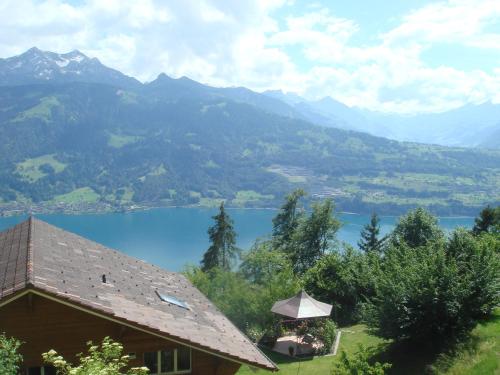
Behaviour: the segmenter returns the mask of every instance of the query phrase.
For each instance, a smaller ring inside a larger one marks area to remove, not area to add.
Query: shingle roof
[[[31,218],[26,221],[0,233],[0,300],[22,289],[31,287],[118,319],[164,335],[178,341],[240,362],[276,371],[276,366],[244,335],[196,288],[181,274],[167,271],[36,219]],[[161,301],[156,292],[172,296],[187,303],[188,309]],[[102,275],[106,275],[106,283],[102,283]]]

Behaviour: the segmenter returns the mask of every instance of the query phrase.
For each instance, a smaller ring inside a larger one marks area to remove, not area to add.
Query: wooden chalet
[[[277,370],[276,366],[199,291],[181,274],[167,271],[36,219],[32,218],[0,233],[0,331],[23,342],[20,351],[24,359],[23,375],[54,375],[54,369],[44,365],[41,354],[53,349],[70,361],[76,364],[76,354],[87,351],[86,343],[90,340],[98,344],[106,335],[122,343],[126,354],[131,356],[130,366],[147,366],[153,374],[231,375],[236,373],[242,364],[273,371]]]

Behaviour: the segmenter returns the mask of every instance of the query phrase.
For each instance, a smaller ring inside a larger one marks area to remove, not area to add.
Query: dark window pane
[[[56,375],[56,371],[55,367],[51,366],[45,366],[44,369],[44,375]]]
[[[190,348],[186,347],[181,347],[177,349],[177,360],[178,370],[190,370],[191,366],[191,361],[190,356],[191,358],[191,352]]]
[[[28,375],[41,375],[41,367],[32,367],[28,369]]]
[[[170,372],[174,371],[174,351],[172,350],[169,350],[165,351],[161,351],[161,372],[163,373]]]
[[[158,372],[157,352],[148,352],[144,354],[144,365],[149,369],[151,374],[157,374]]]

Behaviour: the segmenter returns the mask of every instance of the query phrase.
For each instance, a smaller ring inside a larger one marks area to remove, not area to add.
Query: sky
[[[102,63],[145,82],[154,80],[161,71],[173,77],[187,76],[197,81],[216,86],[244,86],[257,91],[281,89],[314,100],[329,96],[348,105],[377,111],[403,113],[441,112],[468,104],[477,104],[487,101],[500,104],[500,0],[460,0],[438,1],[410,0],[343,0],[321,1],[277,0],[44,0],[0,0],[0,58],[19,54],[32,47],[62,53],[77,49],[91,57],[97,57]]]

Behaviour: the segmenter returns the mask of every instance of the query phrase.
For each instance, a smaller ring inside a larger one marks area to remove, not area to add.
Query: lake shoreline
[[[203,209],[212,210],[217,208],[217,206],[199,205],[141,205],[135,205],[115,207],[107,203],[92,204],[64,205],[36,205],[27,207],[23,205],[18,205],[14,203],[8,203],[0,207],[0,217],[10,217],[32,215],[53,215],[57,214],[68,215],[96,215],[118,213],[123,213],[140,212],[158,209],[174,209],[178,208],[187,209]],[[260,207],[240,207],[231,205],[224,207],[230,210],[261,210],[278,211],[279,207],[266,206]],[[461,214],[453,215],[441,215],[434,213],[437,216],[444,218],[458,219],[463,218],[474,218],[475,216],[470,216]],[[337,211],[337,213],[345,215],[370,215],[372,212],[363,212]],[[393,217],[398,217],[405,214],[408,210],[403,210],[399,213],[387,214],[381,214],[378,216]]]

